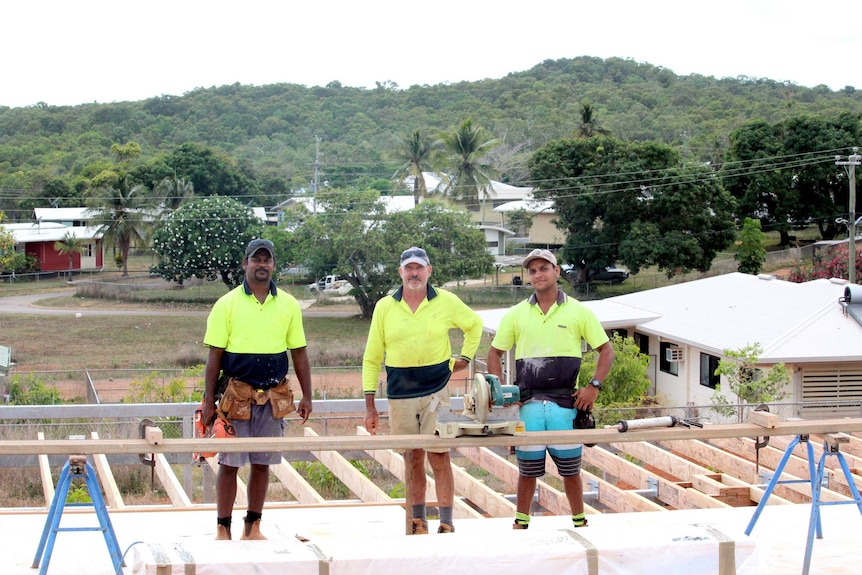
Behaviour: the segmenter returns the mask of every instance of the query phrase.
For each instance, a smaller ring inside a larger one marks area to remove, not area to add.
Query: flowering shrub
[[[816,254],[811,265],[797,266],[791,270],[789,280],[798,283],[819,279],[839,278],[848,279],[849,275],[849,247],[845,243],[832,247],[823,249]],[[860,271],[862,271],[862,252],[857,248],[855,256],[856,279],[858,284],[860,279]]]
[[[207,280],[214,280],[219,277],[231,288],[241,282],[243,275],[241,264],[247,242],[262,235],[263,224],[250,209],[230,197],[212,196],[187,202],[166,219],[163,226],[156,231],[153,238],[153,249],[159,257],[159,263],[151,268],[151,272],[169,280],[182,284],[185,279],[196,277]]]

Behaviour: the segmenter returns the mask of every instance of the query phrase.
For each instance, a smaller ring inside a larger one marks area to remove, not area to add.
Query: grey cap
[[[417,263],[426,267],[431,265],[427,253],[424,249],[413,246],[402,252],[400,259],[400,268],[410,263]]]
[[[249,242],[245,252],[245,257],[249,257],[261,249],[264,249],[269,252],[271,258],[275,259],[274,252],[274,245],[270,240],[262,239],[254,239]]]

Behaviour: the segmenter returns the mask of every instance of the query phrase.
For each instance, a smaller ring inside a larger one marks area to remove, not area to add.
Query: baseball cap
[[[270,255],[270,257],[274,259],[274,247],[273,243],[269,240],[263,239],[254,239],[249,242],[245,252],[245,256],[248,257],[252,255],[262,248],[268,251]]]
[[[523,261],[521,265],[526,268],[530,262],[536,259],[542,259],[547,261],[553,265],[557,267],[557,259],[551,251],[544,249],[533,249]]]
[[[430,262],[427,253],[424,249],[415,246],[409,248],[403,252],[400,257],[400,266],[403,267],[410,263],[417,263],[423,266],[430,266]]]

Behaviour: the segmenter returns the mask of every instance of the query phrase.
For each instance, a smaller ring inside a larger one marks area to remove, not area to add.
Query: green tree
[[[363,318],[370,318],[376,303],[401,282],[397,272],[400,252],[412,245],[419,245],[427,250],[433,266],[432,282],[436,285],[490,270],[493,259],[486,253],[484,235],[471,223],[467,213],[448,210],[437,202],[427,201],[408,211],[387,215],[376,191],[335,190],[327,189],[318,193],[318,212],[309,216],[295,231],[302,262],[317,275],[339,274],[353,286],[351,293],[360,307]]]
[[[200,195],[218,195],[234,197],[243,203],[259,200],[261,196],[258,183],[247,166],[233,158],[198,143],[184,143],[174,149],[160,161],[171,169],[175,177],[187,179],[192,183],[194,192]]]
[[[427,250],[433,269],[431,281],[433,285],[442,285],[448,281],[479,277],[489,272],[493,266],[493,258],[487,251],[486,240],[482,231],[477,228],[467,213],[450,209],[441,203],[430,200],[411,210],[389,215],[384,228],[385,241],[388,246],[393,246],[395,258],[391,261],[397,262],[401,251],[413,245],[420,246]]]
[[[533,223],[534,215],[525,209],[521,208],[506,213],[506,219],[510,228],[518,235],[524,237],[528,235]]]
[[[151,271],[169,280],[181,284],[188,278],[197,277],[211,281],[219,277],[229,289],[240,284],[243,277],[241,264],[246,246],[250,240],[261,236],[264,230],[263,224],[250,209],[231,198],[207,197],[189,201],[169,216],[162,227],[155,232],[153,239],[153,249],[160,259]]]
[[[780,232],[780,245],[789,245],[791,240],[790,231],[794,223],[815,220],[823,239],[833,239],[839,230],[835,222],[835,216],[846,212],[849,190],[845,174],[835,167],[834,155],[858,144],[862,129],[858,115],[844,112],[833,116],[794,116],[774,124],[761,120],[749,122],[730,133],[730,144],[720,173],[726,187],[738,201],[740,215],[759,219],[765,228]]]
[[[0,209],[0,271],[15,270],[14,263],[16,260],[15,241],[13,233],[5,229],[2,224],[6,217],[4,212]]]
[[[9,403],[12,405],[49,405],[62,404],[63,401],[58,389],[52,386],[47,386],[43,380],[31,373],[25,378],[19,375],[15,375],[10,378],[9,386],[8,390],[9,394]]]
[[[190,180],[180,177],[166,177],[159,182],[154,188],[154,192],[162,210],[162,215],[165,216],[179,208],[184,203],[194,197],[194,185]]]
[[[74,254],[81,254],[83,251],[83,244],[81,240],[70,233],[67,232],[62,239],[54,243],[54,249],[61,255],[67,255],[69,260],[69,278],[71,279],[74,258]]]
[[[787,396],[787,387],[792,379],[783,362],[779,363],[764,371],[756,367],[763,350],[759,343],[747,345],[737,350],[724,350],[725,359],[721,359],[715,373],[725,377],[730,391],[737,399],[737,406],[744,404],[757,405],[779,401]],[[719,385],[712,397],[713,404],[719,412],[727,413],[731,405]],[[737,411],[740,422],[742,419],[742,410]]]
[[[650,381],[647,376],[647,371],[649,363],[649,356],[641,353],[639,348],[631,337],[623,337],[615,332],[610,339],[615,351],[615,357],[610,371],[602,385],[602,391],[599,395],[597,403],[603,406],[640,404],[650,385]],[[585,386],[594,373],[599,352],[591,349],[583,358],[578,378],[580,387]]]
[[[642,267],[654,265],[671,276],[693,270],[708,271],[717,252],[731,244],[734,237],[733,200],[710,170],[704,167],[682,167],[678,152],[669,146],[653,143],[633,143],[600,137],[563,140],[549,143],[535,153],[530,162],[531,173],[538,184],[533,194],[538,198],[553,200],[559,228],[567,234],[563,259],[578,266],[578,281],[586,281],[587,269],[599,269],[620,260],[635,274]]]
[[[136,182],[129,174],[131,164],[141,151],[140,146],[133,142],[123,145],[114,144],[111,148],[118,161],[112,169],[105,170],[93,177],[90,183],[92,187],[86,202],[91,224],[98,227],[105,240],[113,242],[115,247],[119,247],[123,260],[122,276],[128,276],[128,264],[130,248],[133,242],[143,243],[149,225],[148,220],[151,216],[156,203],[149,189],[142,184]]]
[[[400,165],[395,174],[396,181],[401,181],[409,176],[413,176],[413,189],[414,205],[417,205],[427,197],[427,188],[423,173],[432,169],[437,151],[435,144],[422,130],[416,129],[402,139],[399,144],[391,154],[394,160],[398,161]]]
[[[766,250],[764,246],[764,241],[765,235],[762,231],[760,221],[746,217],[744,221],[743,228],[740,234],[739,245],[734,257],[739,263],[738,272],[754,275],[759,273],[766,258]]]
[[[444,193],[456,199],[462,199],[483,204],[487,196],[494,192],[490,184],[494,171],[486,156],[499,142],[495,139],[486,137],[484,129],[474,125],[472,119],[468,118],[452,131],[443,133],[439,142],[444,154],[441,160],[446,172],[444,179]]]
[[[337,274],[345,278],[353,288],[351,293],[359,305],[363,317],[370,318],[377,301],[386,295],[397,280],[398,255],[394,253],[398,247],[387,245],[382,231],[386,216],[384,205],[379,201],[380,193],[372,190],[361,191],[326,188],[319,191],[316,197],[316,211],[305,218],[295,229],[295,238],[302,263],[311,270],[314,278],[329,274]]]
[[[583,102],[580,108],[580,120],[574,136],[580,138],[589,138],[600,135],[605,136],[610,136],[610,131],[603,127],[598,119],[595,109],[592,104],[588,102]]]

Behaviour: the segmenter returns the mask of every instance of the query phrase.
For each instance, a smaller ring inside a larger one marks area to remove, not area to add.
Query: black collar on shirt
[[[437,296],[437,291],[429,284],[427,284],[427,298],[429,301]],[[393,293],[392,297],[397,301],[401,301],[403,297],[403,286],[400,286],[397,291]]]
[[[277,287],[274,281],[270,279],[270,284],[269,289],[270,293],[273,297],[277,297]],[[243,285],[242,283],[245,294],[250,296],[254,294],[253,293],[250,288],[248,284],[247,279],[243,279]]]
[[[560,305],[566,301],[567,297],[565,293],[560,289],[558,288],[556,301],[557,305]],[[538,303],[537,298],[535,292],[531,296],[529,300],[529,305],[535,305]]]

